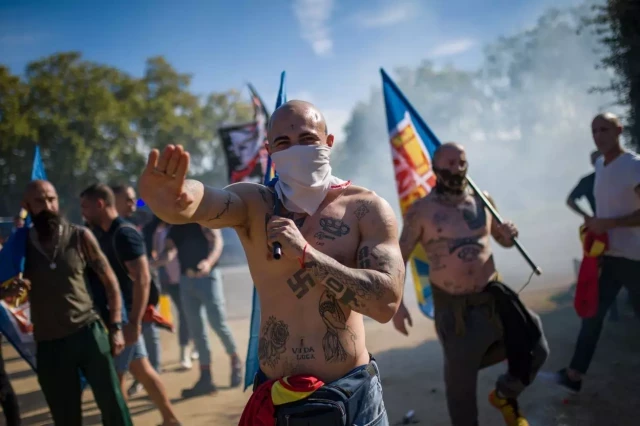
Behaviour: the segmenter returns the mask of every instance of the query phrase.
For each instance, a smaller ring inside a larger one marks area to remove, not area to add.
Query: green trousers
[[[80,372],[86,378],[102,416],[102,424],[106,426],[133,426],[128,408],[122,394],[110,351],[110,344],[106,333],[101,323],[97,321],[66,337],[50,341],[38,342],[36,352],[37,374],[40,385],[50,409],[55,426],[82,426],[82,394]]]

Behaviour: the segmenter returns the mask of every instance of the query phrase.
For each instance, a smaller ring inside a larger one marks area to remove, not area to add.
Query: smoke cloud
[[[534,27],[502,38],[484,48],[484,62],[476,72],[470,72],[449,67],[437,68],[426,61],[416,69],[398,68],[391,75],[441,141],[456,141],[466,146],[470,166],[469,173],[478,185],[492,195],[502,216],[515,222],[520,228],[521,242],[544,271],[542,284],[569,284],[574,278],[573,258],[582,258],[577,229],[582,220],[565,206],[566,196],[580,178],[592,171],[588,155],[594,148],[590,130],[591,119],[598,113],[607,110],[619,113],[610,95],[589,93],[591,88],[607,86],[612,76],[605,70],[596,68],[601,54],[597,37],[587,28],[580,31],[582,19],[590,13],[589,4],[573,8],[547,10]],[[356,106],[345,129],[346,141],[337,148],[333,158],[336,175],[374,190],[399,211],[382,95],[379,86],[367,101]],[[515,249],[505,251],[494,245],[499,269],[513,287],[521,287],[532,271]]]

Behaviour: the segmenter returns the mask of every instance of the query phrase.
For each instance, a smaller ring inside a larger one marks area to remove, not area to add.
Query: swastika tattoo
[[[309,272],[304,269],[299,269],[293,276],[287,280],[287,283],[298,299],[300,299],[306,295],[309,292],[310,288],[315,287],[315,282],[313,278]]]

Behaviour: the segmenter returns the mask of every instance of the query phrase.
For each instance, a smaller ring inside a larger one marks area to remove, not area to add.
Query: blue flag
[[[401,210],[403,215],[412,203],[428,194],[435,187],[436,177],[433,171],[432,160],[435,150],[442,144],[385,71],[381,69],[383,90],[388,128],[397,187]],[[434,310],[432,292],[429,279],[429,267],[427,257],[423,248],[419,243],[409,259],[418,304],[423,314],[428,317],[434,319]]]
[[[12,307],[3,300],[0,304],[0,331],[14,347],[20,355],[30,366],[35,371],[36,366],[35,357],[35,345],[32,332],[26,324],[30,324],[30,314],[28,304],[24,304]],[[30,222],[30,217],[26,216],[25,227],[13,231],[0,253],[0,282],[2,286],[7,286],[20,274],[24,272],[27,239]],[[45,180],[47,179],[38,144],[36,145],[33,162],[31,180]]]
[[[252,300],[252,308],[248,349],[245,366],[245,390],[253,384],[254,378],[259,369],[258,349],[260,326],[260,306],[258,294],[254,286]],[[275,109],[279,108],[282,104],[287,102],[285,81],[286,75],[285,71],[281,72],[280,84]],[[277,175],[271,157],[269,155],[263,184],[268,185]]]

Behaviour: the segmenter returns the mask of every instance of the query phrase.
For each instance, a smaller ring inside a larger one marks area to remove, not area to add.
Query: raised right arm
[[[233,184],[221,189],[204,186],[201,182],[194,180],[187,180],[185,183],[185,191],[190,191],[195,200],[193,210],[190,217],[185,218],[186,220],[177,223],[187,223],[196,222],[209,228],[218,229],[229,227],[239,227],[246,224],[248,217],[248,209],[243,197],[247,192],[246,186],[254,186],[246,183],[239,183]]]
[[[240,183],[234,184],[222,189],[218,189],[207,187],[197,180],[186,179],[190,160],[189,154],[179,145],[167,145],[161,156],[157,150],[152,150],[146,167],[139,180],[139,188],[140,196],[154,213],[165,222],[172,224],[183,224],[195,222],[210,228],[239,227],[247,224],[248,210],[244,196],[252,192],[257,192],[253,188],[256,184]]]

